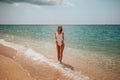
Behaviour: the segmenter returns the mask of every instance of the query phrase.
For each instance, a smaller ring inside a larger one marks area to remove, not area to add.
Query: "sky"
[[[120,0],[0,0],[0,24],[120,24]]]

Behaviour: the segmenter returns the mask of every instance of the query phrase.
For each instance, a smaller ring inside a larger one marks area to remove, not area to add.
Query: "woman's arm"
[[[55,42],[57,40],[56,35],[56,33],[54,33],[55,38]]]
[[[56,33],[54,33],[56,45],[57,43],[58,45],[57,40]]]
[[[64,45],[64,33],[62,31],[62,38],[63,38],[62,42]]]

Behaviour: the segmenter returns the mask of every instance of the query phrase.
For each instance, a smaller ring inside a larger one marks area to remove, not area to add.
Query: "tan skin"
[[[61,28],[58,29],[58,34],[60,34],[62,33],[63,41],[62,40],[62,44],[63,45],[59,46],[57,40],[56,43],[56,47],[58,55],[57,54],[58,58],[58,62],[59,60],[61,64],[62,62],[63,53],[64,47],[64,33],[62,32],[60,33],[60,30]],[[54,34],[56,35],[56,33]],[[56,36],[55,37],[56,40]]]

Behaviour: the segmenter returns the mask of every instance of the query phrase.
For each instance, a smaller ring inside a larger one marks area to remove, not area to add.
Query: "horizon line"
[[[116,23],[109,24],[105,24],[99,23],[101,24],[0,24],[1,25],[120,25],[120,24],[114,24]]]

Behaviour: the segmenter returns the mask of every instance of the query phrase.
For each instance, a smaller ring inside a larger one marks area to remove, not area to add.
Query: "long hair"
[[[57,29],[58,32],[59,30],[60,27],[60,34],[62,31],[62,25],[59,25]]]

